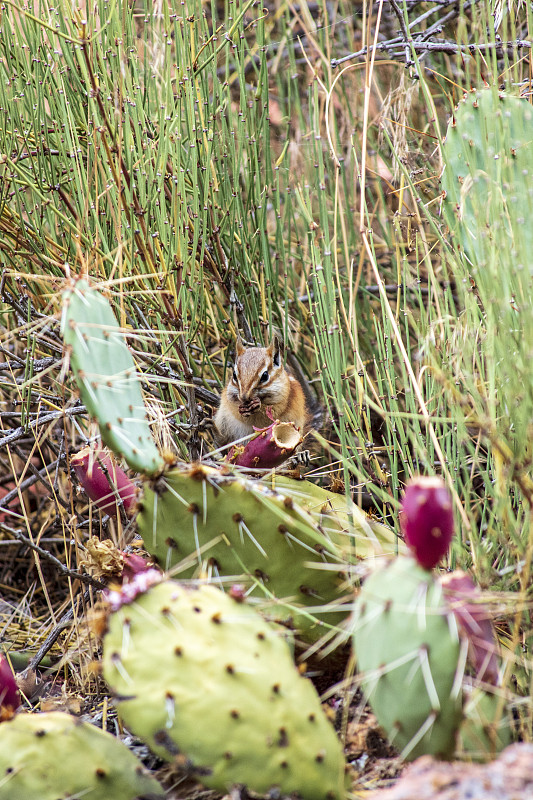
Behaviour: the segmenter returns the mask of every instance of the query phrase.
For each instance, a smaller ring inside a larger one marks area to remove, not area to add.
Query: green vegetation
[[[306,478],[323,487],[333,487],[399,533],[397,512],[403,485],[412,474],[442,474],[453,497],[457,531],[448,564],[469,571],[492,605],[504,657],[500,707],[514,708],[517,734],[531,741],[531,596],[533,545],[533,331],[531,221],[533,215],[530,51],[533,11],[523,3],[504,3],[496,23],[486,3],[390,2],[372,8],[346,1],[309,3],[199,2],[100,0],[86,8],[40,0],[25,6],[6,0],[0,27],[0,424],[0,510],[1,580],[8,607],[0,610],[6,649],[37,651],[65,613],[75,621],[49,651],[71,683],[90,697],[98,682],[89,666],[97,647],[77,600],[88,582],[100,589],[109,572],[89,559],[88,540],[93,532],[123,547],[136,531],[133,522],[102,520],[77,492],[69,473],[70,456],[99,434],[78,397],[60,336],[63,294],[74,276],[88,276],[109,300],[135,361],[155,443],[165,460],[195,461],[215,450],[210,421],[229,371],[236,333],[262,344],[279,331],[294,369],[298,367],[327,412],[329,422],[316,434]]]

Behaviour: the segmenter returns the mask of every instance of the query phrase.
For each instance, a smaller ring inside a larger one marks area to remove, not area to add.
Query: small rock
[[[461,762],[448,763],[439,761],[429,756],[422,756],[406,769],[394,787],[373,794],[372,800],[531,800],[533,796],[533,744],[520,743],[507,747],[496,760],[488,764],[473,764]]]

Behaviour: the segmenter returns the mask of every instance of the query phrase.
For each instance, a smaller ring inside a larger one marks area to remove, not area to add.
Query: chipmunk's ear
[[[283,342],[277,333],[274,333],[272,339],[271,343],[267,349],[270,354],[272,358],[273,363],[276,367],[280,365],[284,347]]]
[[[240,335],[238,333],[236,341],[236,356],[238,357],[244,353],[245,349]]]

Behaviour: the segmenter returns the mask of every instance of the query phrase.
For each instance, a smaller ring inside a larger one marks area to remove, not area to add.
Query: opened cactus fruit
[[[303,438],[300,432],[292,422],[283,422],[275,421],[266,428],[257,430],[253,437],[243,446],[234,446],[228,455],[228,461],[238,466],[253,469],[272,469],[282,464],[293,454]]]

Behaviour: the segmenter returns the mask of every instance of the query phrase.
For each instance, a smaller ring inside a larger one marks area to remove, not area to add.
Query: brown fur
[[[267,347],[244,347],[239,337],[236,346],[236,359],[234,371],[222,393],[220,405],[215,417],[218,447],[251,435],[255,428],[268,427],[272,421],[265,411],[270,410],[272,417],[276,420],[292,422],[304,433],[309,429],[310,415],[306,403],[304,392],[300,384],[285,368],[281,359],[281,345],[276,339]],[[266,375],[267,379],[261,380]]]

